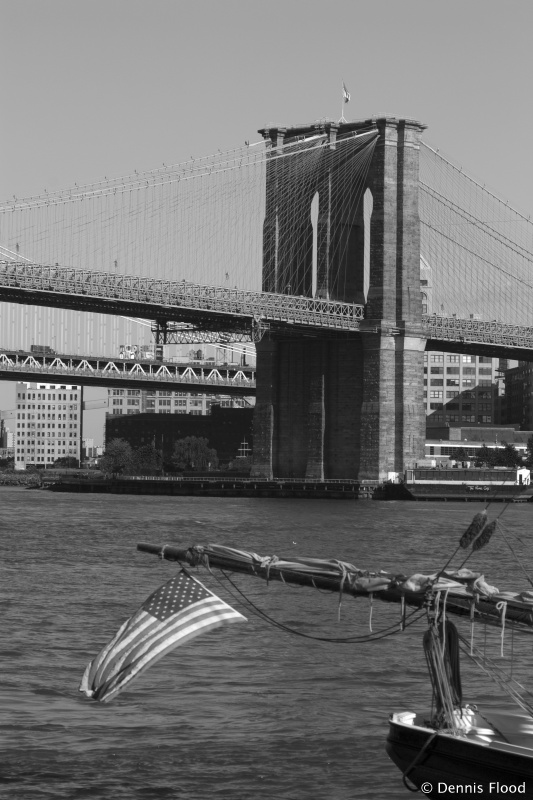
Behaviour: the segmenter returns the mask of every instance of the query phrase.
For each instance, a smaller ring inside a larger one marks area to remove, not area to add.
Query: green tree
[[[215,469],[218,465],[218,457],[215,449],[209,448],[209,444],[206,438],[190,436],[175,442],[174,449],[171,461],[175,469],[180,470],[189,470],[200,471],[210,469]]]
[[[458,462],[468,461],[469,457],[464,447],[459,447],[455,452],[454,456],[455,460],[460,461]]]
[[[251,469],[252,465],[252,456],[246,456],[244,457],[238,457],[229,463],[228,467],[228,471],[233,472],[244,472],[249,473]]]
[[[476,466],[483,466],[490,467],[494,466],[495,462],[495,453],[494,449],[488,448],[484,442],[482,446],[478,451],[475,458],[475,462]]]
[[[514,467],[522,464],[522,460],[514,444],[503,442],[505,448],[497,450],[496,462],[495,465],[497,466]]]
[[[160,451],[156,450],[153,445],[149,444],[140,447],[134,450],[132,456],[132,469],[136,474],[143,475],[153,475],[160,474],[162,469],[162,455]]]
[[[104,455],[100,458],[99,465],[100,469],[108,475],[129,474],[132,468],[133,455],[131,446],[123,439],[115,438],[106,445],[106,449]]]
[[[533,470],[533,434],[528,439],[527,443],[526,458],[526,466],[531,470]]]

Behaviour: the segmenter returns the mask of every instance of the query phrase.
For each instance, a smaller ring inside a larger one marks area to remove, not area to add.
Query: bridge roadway
[[[175,323],[190,326],[183,332],[184,342],[201,341],[210,331],[225,332],[227,341],[244,336],[258,341],[267,331],[283,335],[292,333],[298,335],[350,334],[373,330],[370,321],[364,321],[364,305],[269,293],[259,293],[180,282],[176,282],[28,263],[0,261],[0,301],[57,307],[117,315],[133,316],[155,321],[164,328],[169,323],[174,335],[173,341],[180,341]],[[426,349],[468,353],[529,361],[533,359],[533,328],[492,321],[425,315],[413,331],[394,329],[390,331],[393,335],[411,335],[427,339]]]
[[[255,367],[216,364],[212,362],[193,362],[181,363],[86,356],[76,356],[52,353],[42,354],[8,350],[0,350],[0,380],[74,384],[104,387],[146,389],[164,391],[194,392],[204,394],[217,394],[237,396],[255,396]]]
[[[454,317],[441,317],[434,315],[423,315],[422,320],[422,328],[427,339],[426,350],[475,354],[498,358],[504,358],[527,361],[533,361],[533,327],[518,326],[494,321],[490,322],[471,319],[462,319]]]
[[[290,329],[356,331],[364,312],[362,305],[303,297],[207,286],[185,282],[175,282],[150,278],[120,275],[56,266],[0,261],[0,301],[65,308],[81,311],[138,317],[163,323],[170,321],[189,324],[201,329],[240,332],[245,331],[255,339],[261,337],[261,329],[280,330],[286,331]]]

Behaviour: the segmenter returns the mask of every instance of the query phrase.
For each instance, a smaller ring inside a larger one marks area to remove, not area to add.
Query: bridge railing
[[[175,390],[193,391],[226,394],[255,395],[255,373],[249,378],[239,370],[236,374],[223,376],[215,369],[201,371],[200,376],[190,367],[184,369],[182,365],[141,364],[102,359],[96,367],[86,359],[72,359],[50,358],[46,361],[32,356],[19,357],[10,353],[0,353],[0,373],[5,381],[10,375],[20,376],[20,380],[28,380],[27,376],[49,383],[68,380],[72,383],[87,383],[89,378],[91,383],[104,386],[112,383],[116,385],[133,386],[142,384],[145,389],[149,384],[152,388],[166,389],[171,387]]]
[[[105,299],[130,301],[157,306],[160,317],[161,308],[167,307],[171,311],[181,307],[229,317],[245,317],[251,319],[309,326],[358,330],[359,322],[364,316],[363,305],[317,298],[250,291],[190,283],[108,273],[58,266],[2,261],[0,265],[0,287],[9,287],[37,292],[47,292]]]
[[[440,340],[475,342],[528,349],[533,349],[533,327],[527,327],[492,321],[486,321],[471,319],[463,319],[455,317],[443,317],[435,315],[423,315],[422,321],[428,337]]]

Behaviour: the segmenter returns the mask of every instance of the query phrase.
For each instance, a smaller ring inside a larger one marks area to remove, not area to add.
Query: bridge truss
[[[61,355],[53,353],[43,354],[9,351],[2,351],[0,355],[0,380],[23,381],[50,383],[65,383],[108,387],[179,391],[238,396],[255,396],[255,368],[249,366],[217,365],[212,363],[182,364],[168,362],[113,359],[104,357]]]
[[[66,307],[74,310],[133,316],[156,321],[161,340],[166,333],[177,341],[180,335],[186,336],[190,333],[185,327],[182,332],[176,324],[187,325],[195,331],[221,332],[227,334],[247,335],[253,340],[260,339],[264,330],[288,330],[293,329],[351,331],[358,330],[364,311],[363,305],[312,298],[207,286],[185,282],[175,282],[28,263],[3,261],[0,265],[0,300],[26,304]]]

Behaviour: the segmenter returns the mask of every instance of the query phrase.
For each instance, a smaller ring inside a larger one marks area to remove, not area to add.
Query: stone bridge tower
[[[415,120],[384,117],[346,123],[320,123],[290,128],[269,128],[261,131],[273,154],[289,141],[318,134],[326,136],[329,149],[334,151],[339,140],[355,132],[375,129],[377,137],[362,192],[369,190],[372,206],[369,229],[365,224],[362,200],[355,209],[343,202],[347,192],[337,190],[342,170],[324,170],[319,185],[295,183],[288,192],[286,179],[281,190],[280,160],[273,158],[267,169],[266,204],[263,257],[263,290],[321,297],[348,302],[365,303],[365,317],[360,333],[347,336],[321,334],[318,338],[266,337],[257,347],[257,390],[254,423],[254,476],[265,478],[343,478],[385,480],[391,472],[401,472],[424,454],[425,418],[423,399],[423,354],[425,346],[421,323],[420,266],[420,227],[418,210],[419,140],[425,126]],[[278,220],[296,204],[309,206],[309,214],[298,217],[299,230],[285,237]],[[313,264],[311,205],[318,191],[318,206]],[[365,260],[365,239],[370,253]]]

